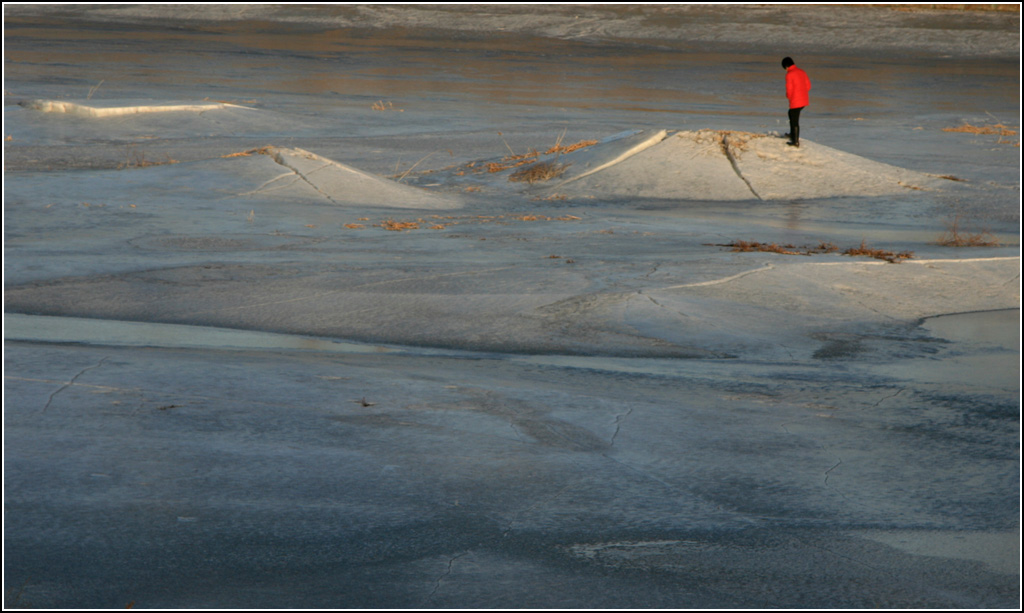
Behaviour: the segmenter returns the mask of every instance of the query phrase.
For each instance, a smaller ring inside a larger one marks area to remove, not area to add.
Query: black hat
[[[783,68],[787,68],[790,66],[794,65],[796,63],[788,56],[783,59],[781,63]]]

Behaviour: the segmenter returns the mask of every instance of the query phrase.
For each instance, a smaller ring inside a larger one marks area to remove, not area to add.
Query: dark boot
[[[795,126],[791,128],[790,139],[786,144],[791,146],[799,147],[799,126]]]

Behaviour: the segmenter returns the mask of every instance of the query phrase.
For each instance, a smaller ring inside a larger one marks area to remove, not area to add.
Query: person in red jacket
[[[789,140],[787,144],[799,148],[799,119],[800,113],[809,103],[809,92],[811,88],[811,82],[805,71],[797,67],[791,57],[785,57],[782,61],[782,67],[787,71],[786,80],[786,94],[789,101],[789,109],[788,113],[790,125]]]

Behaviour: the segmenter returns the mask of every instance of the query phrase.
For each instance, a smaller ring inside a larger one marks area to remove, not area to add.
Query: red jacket
[[[789,101],[789,108],[801,108],[809,105],[809,92],[811,88],[811,82],[805,71],[794,65],[787,67],[786,84],[786,94]]]

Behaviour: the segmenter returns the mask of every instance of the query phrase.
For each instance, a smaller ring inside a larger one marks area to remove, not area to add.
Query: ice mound
[[[55,172],[49,181],[27,179],[20,175],[7,179],[18,184],[18,192],[25,202],[72,200],[111,209],[137,206],[141,203],[157,203],[183,211],[195,207],[204,210],[233,210],[223,205],[233,203],[244,204],[246,211],[263,207],[287,207],[293,204],[319,204],[331,207],[398,209],[449,210],[461,208],[465,203],[460,195],[411,186],[345,165],[302,149],[267,146],[205,159],[182,162],[155,156],[150,160],[131,161],[115,170]]]
[[[121,100],[106,102],[101,101],[84,103],[78,102],[40,99],[20,102],[20,106],[33,110],[48,113],[61,113],[81,117],[100,118],[153,113],[184,112],[202,112],[226,108],[247,108],[242,106],[221,102],[200,102],[196,103],[137,101],[133,105],[131,101]]]
[[[783,138],[770,134],[713,130],[683,131],[650,130],[627,132],[610,137],[592,146],[568,153],[539,156],[536,163],[560,164],[564,169],[559,178],[542,183],[542,190],[572,197],[621,198],[645,198],[726,201],[751,200],[781,200],[854,196],[881,196],[935,188],[941,182],[933,176],[881,163],[805,140],[799,148],[788,146]]]
[[[125,205],[143,200],[175,203],[180,207],[187,203],[241,201],[247,206],[280,205],[288,203],[319,203],[339,206],[354,207],[448,210],[463,207],[463,202],[458,196],[411,186],[356,169],[301,149],[267,146],[261,148],[229,154],[217,158],[183,163],[157,161],[149,165],[77,175],[75,179],[77,197],[85,201]],[[33,198],[52,198],[47,183],[25,186],[34,193]]]
[[[877,196],[904,193],[915,190],[935,189],[942,181],[930,175],[882,163],[802,139],[799,149],[786,145],[785,139],[756,134],[728,133],[723,137],[728,149],[728,154],[736,169],[737,174],[745,180],[760,199],[773,200],[846,196]],[[701,133],[682,133],[679,137],[690,139],[702,138]]]
[[[462,202],[457,197],[406,185],[368,173],[301,149],[269,147],[266,151],[277,164],[292,171],[296,177],[333,203],[340,204],[355,204],[396,208],[427,209],[452,209],[462,207]]]

